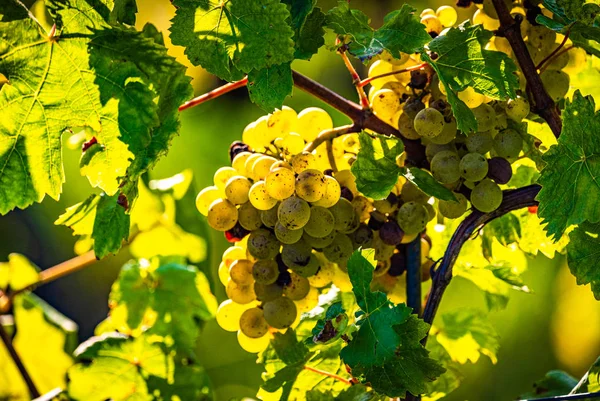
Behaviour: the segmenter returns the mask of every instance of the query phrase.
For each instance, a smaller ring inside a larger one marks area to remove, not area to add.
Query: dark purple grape
[[[385,222],[387,218],[384,214],[378,211],[374,211],[370,213],[370,218],[368,222],[368,227],[372,229],[373,230],[379,230],[381,227]]]
[[[369,247],[373,238],[373,230],[366,225],[367,224],[362,223],[355,232],[350,235],[354,243],[357,247]]]
[[[419,112],[424,109],[425,109],[425,107],[424,103],[420,100],[412,98],[407,101],[403,108],[404,111],[409,117],[414,119]]]
[[[229,152],[230,159],[232,162],[236,155],[242,152],[247,151],[251,151],[249,146],[240,141],[235,141],[230,145]]]
[[[353,200],[354,196],[351,190],[348,188],[344,186],[341,189],[341,197],[346,199],[351,202]]]
[[[396,221],[389,221],[384,223],[379,230],[379,235],[381,239],[385,244],[394,246],[400,244],[403,238],[404,233]]]
[[[388,275],[395,277],[402,275],[406,270],[406,263],[404,255],[401,253],[395,253],[390,259],[391,265],[388,271]]]
[[[395,205],[398,204],[399,200],[398,196],[392,192],[391,192],[386,199],[391,205]]]
[[[495,157],[488,160],[488,167],[489,165],[488,173],[488,177],[495,181],[498,184],[505,184],[509,182],[512,177],[512,169],[510,163],[506,159],[499,157]]]
[[[420,90],[425,89],[429,79],[428,75],[425,71],[419,70],[413,70],[415,71],[411,71],[411,77],[410,81],[409,86],[415,89],[419,89]]]
[[[225,236],[228,242],[233,243],[240,241],[247,235],[251,232],[247,230],[241,226],[238,221],[232,229],[225,232]]]

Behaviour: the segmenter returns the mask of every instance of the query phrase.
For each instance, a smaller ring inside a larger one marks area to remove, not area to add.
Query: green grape
[[[259,260],[254,263],[252,270],[252,275],[254,279],[257,283],[265,285],[274,283],[277,279],[279,275],[278,264],[273,260]]]
[[[397,123],[398,129],[403,137],[410,139],[421,139],[414,127],[414,118],[411,118],[406,112],[402,112],[399,116]]]
[[[310,218],[310,205],[305,201],[295,196],[293,196],[281,202],[278,209],[278,218],[280,223],[285,227],[291,230],[297,230],[304,227]]]
[[[427,160],[431,162],[431,161],[436,154],[443,151],[450,151],[456,153],[458,152],[456,146],[454,142],[451,142],[446,144],[441,144],[430,143],[426,145],[425,151]]]
[[[473,109],[481,105],[485,100],[485,96],[481,94],[476,92],[473,88],[467,87],[466,89],[458,93],[459,99],[463,101],[469,108]],[[482,10],[477,10],[476,14],[481,11]]]
[[[247,249],[252,256],[258,259],[272,259],[278,254],[280,245],[275,235],[266,229],[259,229],[250,233],[247,244]]]
[[[517,98],[511,99],[507,102],[505,111],[508,117],[517,122],[521,122],[528,115],[530,111],[530,105],[527,99],[523,97],[519,96]]]
[[[311,153],[307,152],[303,152],[292,157],[291,162],[292,167],[294,172],[298,174],[305,170],[310,169],[317,169],[318,166],[316,157]]]
[[[302,152],[305,146],[305,142],[303,138],[299,134],[295,133],[287,133],[282,139],[282,148],[289,154],[297,154]]]
[[[394,253],[395,246],[386,244],[382,241],[378,232],[373,232],[372,247],[375,251],[375,260],[380,261],[386,261],[390,259]]]
[[[484,132],[480,132],[474,133],[468,136],[466,140],[465,144],[469,152],[478,153],[483,155],[492,150],[494,141],[492,136],[488,130]]]
[[[231,177],[239,175],[236,169],[229,167],[221,167],[215,172],[213,180],[214,184],[218,188],[223,191],[225,190],[226,184]]]
[[[433,138],[441,134],[443,130],[445,123],[443,115],[437,110],[433,108],[426,108],[420,111],[419,111],[414,120],[414,127],[416,131],[421,137],[428,138]]]
[[[341,189],[340,185],[336,179],[329,176],[325,176],[325,191],[321,199],[313,203],[314,206],[318,206],[328,208],[336,204],[341,195]]]
[[[493,143],[493,147],[498,156],[504,158],[508,160],[515,160],[519,155],[523,147],[523,140],[520,134],[516,131],[512,129],[506,129],[497,134],[494,139]]]
[[[264,181],[258,181],[252,185],[248,193],[249,199],[253,206],[259,210],[265,211],[270,209],[276,205],[277,201],[276,199],[271,197],[267,192]]]
[[[259,338],[265,335],[269,331],[269,326],[267,322],[264,317],[263,312],[259,307],[255,307],[244,311],[240,318],[240,330],[247,336],[251,338]]]
[[[341,231],[345,230],[349,228],[353,225],[356,214],[352,205],[351,202],[344,198],[340,198],[336,204],[328,209],[333,215],[335,221],[334,226],[335,229]]]
[[[428,222],[433,220],[436,216],[436,212],[434,206],[429,203],[425,203],[424,205],[428,212]]]
[[[301,276],[295,273],[291,273],[291,282],[284,287],[284,295],[288,298],[292,300],[300,300],[306,297],[310,290],[310,284],[307,278]]]
[[[420,19],[421,24],[425,25],[427,32],[432,33],[438,34],[439,35],[443,29],[442,23],[436,15],[427,15],[423,17]]]
[[[270,337],[272,336],[266,335],[256,339],[250,338],[245,335],[239,330],[237,333],[237,338],[238,342],[242,349],[243,349],[247,352],[252,353],[259,353],[265,350],[269,346],[270,342]]]
[[[251,231],[259,229],[262,225],[261,215],[261,211],[255,208],[250,202],[246,202],[239,207],[238,212],[238,220],[241,226],[245,229]]]
[[[398,208],[398,204],[397,202],[392,204],[388,199],[385,199],[381,200],[377,200],[373,201],[373,205],[375,209],[382,213],[386,214],[390,214],[394,212]]]
[[[238,174],[243,176],[247,176],[247,172],[246,171],[245,166],[247,159],[253,154],[249,152],[241,152],[235,156],[232,162],[232,167],[236,170]]]
[[[357,214],[355,213],[352,221],[349,226],[348,225],[345,229],[338,231],[344,234],[350,234],[354,232],[360,225],[360,220]]]
[[[256,299],[256,295],[253,288],[253,285],[242,285],[238,284],[231,280],[227,284],[226,289],[226,293],[228,297],[234,302],[238,304],[248,304]]]
[[[275,226],[274,231],[277,238],[281,243],[286,244],[294,244],[300,240],[304,231],[302,228],[296,230],[292,230],[287,228],[278,222]]]
[[[283,295],[283,287],[276,283],[266,284],[254,283],[254,290],[256,294],[257,299],[261,302],[266,302],[271,301],[280,297]]]
[[[503,193],[499,186],[490,179],[485,179],[475,186],[471,193],[470,199],[473,206],[482,212],[487,213],[494,211],[499,207],[503,199]]]
[[[281,297],[265,303],[263,306],[264,317],[270,326],[279,329],[284,329],[292,325],[292,323],[296,320],[297,314],[297,308],[293,301],[287,297]]]
[[[400,105],[400,100],[397,95],[393,90],[387,89],[381,89],[374,93],[372,104],[371,104],[374,114],[384,121],[390,122],[398,110]]]
[[[340,264],[346,262],[350,257],[354,251],[352,241],[346,234],[338,233],[331,244],[323,249],[323,253],[328,260],[334,263]]]
[[[488,165],[487,161],[485,157],[478,153],[468,153],[464,156],[463,156],[460,162],[459,167],[462,177],[468,180],[473,181],[479,181],[483,179],[487,176],[488,170]]]
[[[413,201],[419,203],[423,203],[427,202],[430,197],[422,191],[415,185],[409,181],[406,181],[402,186],[400,195],[403,202],[409,202]]]
[[[311,254],[307,264],[305,265],[297,265],[290,267],[294,272],[300,276],[305,277],[310,277],[314,275],[318,272],[320,265],[319,261],[315,254]]]
[[[431,161],[431,171],[434,177],[443,184],[448,184],[456,182],[460,177],[460,167],[459,169],[460,160],[459,155],[451,151],[443,151],[436,154]]]
[[[266,176],[270,173],[271,166],[277,162],[277,159],[270,156],[262,156],[256,160],[252,166],[252,175],[255,179],[260,180],[265,180]]]
[[[253,283],[252,269],[253,271],[253,264],[250,260],[244,259],[240,259],[242,260],[237,260],[232,263],[229,270],[229,273],[231,280],[240,285],[247,285]]]
[[[367,248],[371,245],[373,238],[373,230],[365,224],[360,224],[360,226],[354,231],[350,237],[353,242],[353,247],[357,249],[359,247]]]
[[[232,229],[238,221],[238,209],[230,201],[223,199],[216,199],[210,206],[207,215],[208,224],[214,229],[220,231],[226,231]]]
[[[313,206],[310,213],[310,217],[307,223],[304,227],[304,231],[308,234],[313,237],[321,238],[325,237],[330,234],[333,230],[334,222],[335,222],[333,214],[326,208],[317,206]]]
[[[295,188],[297,196],[308,202],[315,202],[321,199],[325,193],[326,185],[325,177],[323,173],[314,169],[307,169],[298,174],[295,183]]]
[[[568,74],[562,71],[552,70],[547,69],[539,75],[550,97],[556,102],[557,102],[566,96],[570,88],[570,78]]]
[[[248,202],[249,198],[248,194],[250,189],[252,185],[250,181],[245,177],[236,175],[230,178],[227,182],[225,189],[225,193],[229,201],[236,205],[240,205]]]
[[[534,25],[529,28],[528,42],[535,47],[543,51],[551,51],[555,46],[556,36],[555,32],[541,25]]]
[[[200,191],[197,196],[195,203],[198,210],[202,215],[207,216],[210,205],[216,200],[223,196],[223,192],[215,186],[209,186]]]
[[[456,138],[457,132],[457,121],[452,117],[449,121],[445,120],[446,122],[442,131],[438,136],[429,139],[433,144],[437,144],[441,145],[449,143]]]
[[[450,6],[441,6],[436,10],[436,14],[439,19],[441,23],[444,27],[450,27],[454,25],[457,21],[458,17],[457,13],[454,7]]]
[[[331,244],[335,237],[337,231],[333,231],[326,236],[322,238],[313,237],[309,235],[305,231],[302,238],[307,244],[313,248],[318,249],[322,249]]]
[[[297,131],[303,138],[307,142],[312,142],[323,130],[329,130],[333,128],[333,122],[329,114],[325,111],[319,108],[311,107],[301,111],[298,115],[298,126]]]
[[[487,131],[491,129],[495,126],[496,120],[496,114],[492,106],[484,103],[479,106],[473,109],[472,110],[478,125],[478,131]]]
[[[305,241],[301,240],[293,244],[287,244],[283,245],[281,255],[282,259],[284,263],[287,267],[292,268],[296,266],[304,266],[309,263],[310,256],[312,255],[312,249]]]
[[[368,220],[370,216],[370,212],[373,211],[373,205],[371,201],[365,197],[358,195],[360,196],[355,196],[351,202],[359,221],[364,221]]]
[[[451,219],[455,219],[460,217],[467,211],[468,206],[467,198],[463,194],[459,193],[453,193],[457,201],[450,201],[440,200],[438,206],[439,211],[441,215],[447,218]]]
[[[399,210],[396,218],[398,223],[405,234],[415,234],[421,232],[425,227],[428,221],[429,216],[426,208],[421,204],[414,202],[407,202],[402,205]]]
[[[277,204],[277,205],[270,209],[265,211],[261,211],[261,220],[264,225],[269,228],[274,228],[278,221],[278,212],[279,204]]]
[[[229,299],[220,304],[217,310],[216,315],[216,320],[219,326],[223,329],[227,331],[234,332],[240,329],[240,318],[246,309],[245,307],[232,301],[233,300]]]

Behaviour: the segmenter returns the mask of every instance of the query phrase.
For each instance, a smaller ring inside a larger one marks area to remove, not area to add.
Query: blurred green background
[[[529,390],[533,382],[552,369],[563,369],[576,377],[581,376],[600,353],[600,306],[594,299],[588,287],[578,287],[566,267],[563,256],[551,261],[542,256],[531,260],[524,278],[534,294],[513,293],[507,309],[489,316],[502,338],[498,364],[494,365],[485,357],[475,365],[466,365],[464,371],[466,378],[461,388],[449,396],[447,400],[510,400]],[[175,140],[169,153],[152,172],[152,178],[168,177],[190,167],[194,172],[197,189],[212,184],[213,172],[229,163],[227,150],[230,143],[240,138],[244,126],[265,113],[248,101],[245,89],[240,89],[223,97],[186,111],[182,115],[182,134]],[[67,207],[83,199],[92,191],[78,170],[79,152],[66,150],[63,154],[67,179],[59,202],[49,199],[24,211],[16,210],[0,218],[0,260],[5,260],[10,252],[23,253],[43,269],[72,257],[75,239],[68,228],[54,226],[53,222]],[[79,324],[81,341],[93,334],[93,329],[107,314],[107,300],[111,285],[128,256],[125,250],[115,257],[110,257],[85,270],[39,289],[37,293]],[[214,384],[219,400],[254,395],[260,383],[261,368],[255,362],[255,355],[244,352],[237,343],[234,333],[224,332],[212,321],[205,328],[198,346],[200,356]],[[336,55],[323,49],[310,62],[296,61],[295,68],[351,99],[356,98],[349,75]],[[457,279],[452,282],[442,305],[442,311],[467,306],[486,307],[482,293],[466,280]],[[175,10],[168,0],[138,0],[138,27],[150,21],[165,33]],[[378,26],[386,13],[401,6],[402,1],[355,1],[351,6],[363,9],[373,20],[373,25]],[[209,239],[211,259],[210,266],[217,285],[216,293],[220,301],[225,298],[223,289],[215,278],[220,256],[227,244],[221,234],[212,232]],[[310,106],[320,106],[330,111],[336,124],[347,124],[346,118],[320,102],[296,90],[287,104],[297,110]],[[199,94],[218,86],[220,82],[199,68],[190,66],[188,74],[194,77],[194,90]],[[407,2],[421,9],[450,3],[442,0],[428,1],[414,0]],[[187,64],[181,48],[170,48],[171,53]],[[332,7],[335,1],[318,1],[325,10]],[[464,10],[462,17],[467,18],[471,12]],[[364,76],[365,67],[357,66]]]

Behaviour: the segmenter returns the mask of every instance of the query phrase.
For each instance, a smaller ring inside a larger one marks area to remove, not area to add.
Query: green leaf
[[[288,23],[291,17],[287,7],[276,0],[240,0],[223,2],[214,0],[175,0],[173,3],[177,8],[170,31],[173,44],[186,47],[185,53],[194,65],[199,65],[221,78],[229,81],[241,79],[244,73],[292,61],[294,56],[293,30]]]
[[[456,201],[456,198],[452,192],[441,184],[426,171],[418,168],[412,168],[408,167],[402,170],[405,171],[402,173],[405,178],[416,186],[422,191],[428,195],[447,201]]]
[[[536,168],[530,166],[524,165],[519,165],[516,170],[511,179],[507,184],[509,187],[518,188],[533,184],[536,182],[540,175]]]
[[[324,43],[324,27],[326,20],[325,14],[318,7],[314,8],[317,0],[283,0],[282,2],[288,6],[291,14],[291,25],[294,31],[294,38],[295,53],[294,58],[309,60],[318,50]]]
[[[444,347],[453,361],[463,364],[468,362],[475,363],[478,361],[481,354],[489,357],[494,365],[497,361],[497,354],[499,347],[499,336],[494,328],[488,321],[484,313],[476,309],[468,308],[464,308],[453,312],[447,312],[442,315],[443,326],[436,336],[438,343]]]
[[[534,390],[530,392],[523,394],[518,398],[522,399],[530,399],[552,397],[568,394],[577,384],[577,380],[564,371],[556,370],[552,370],[545,375],[542,379],[536,381],[533,386]]]
[[[175,348],[190,353],[194,346],[202,322],[213,318],[218,303],[210,291],[206,277],[194,267],[180,264],[166,258],[153,258],[150,263],[133,261],[123,266],[118,278],[113,287],[109,298],[111,307],[110,318],[112,325],[120,331],[137,335],[144,331],[148,333],[172,339]]]
[[[101,195],[97,205],[92,235],[94,242],[94,250],[96,257],[100,259],[111,253],[116,254],[121,247],[122,243],[129,237],[130,217],[126,212],[125,208],[118,204],[119,193],[112,196]]]
[[[578,91],[574,93],[573,102],[568,102],[563,113],[563,131],[558,140],[558,145],[552,146],[549,151],[544,154],[543,158],[548,164],[542,171],[538,181],[543,186],[537,197],[539,201],[538,216],[543,219],[543,223],[547,223],[546,230],[556,242],[570,225],[576,225],[586,221],[593,223],[600,222],[600,183],[597,179],[600,175],[600,143],[591,133],[600,132],[600,113],[595,113],[595,103],[591,97],[583,97]]]
[[[215,399],[209,377],[204,368],[196,365],[178,365],[175,366],[175,370],[172,378],[165,379],[154,376],[150,376],[147,381],[148,392],[154,396],[153,401],[191,400],[198,401],[209,401]]]
[[[137,9],[136,0],[114,0],[114,6],[111,12],[109,21],[112,23],[119,22],[124,23],[130,25],[135,25]]]
[[[404,148],[402,142],[395,138],[391,138],[378,135],[373,138],[365,132],[359,133],[360,149],[357,155],[356,161],[352,164],[351,169],[352,174],[356,177],[356,183],[358,190],[366,196],[375,199],[383,199],[387,197],[397,182],[400,170],[396,163],[396,157],[402,153]]]
[[[293,84],[292,72],[290,63],[284,63],[257,70],[251,71],[248,75],[248,90],[251,101],[255,103],[265,111],[270,112],[277,108],[281,108],[286,97],[292,94]]]
[[[347,327],[349,320],[340,300],[331,305],[327,310],[325,316],[321,319],[319,319],[312,330],[313,337],[306,340],[306,344],[324,343],[328,343],[339,339]]]
[[[39,275],[38,277],[39,268],[29,261],[24,255],[13,253],[8,255],[8,262],[0,262],[0,289],[4,291],[10,288],[13,291],[25,288],[38,281]]]
[[[351,9],[347,1],[339,1],[338,6],[330,10],[327,16],[328,25],[337,35],[344,35],[350,37],[349,49],[350,53],[362,60],[368,60],[386,50],[393,54],[397,55],[401,52],[410,54],[422,51],[424,45],[431,39],[415,13],[416,9],[406,4],[399,10],[393,11],[384,18],[384,24],[377,31],[370,27],[368,17],[360,10]]]
[[[103,401],[109,399],[115,399],[132,401],[153,400],[146,382],[148,375],[166,379],[171,368],[169,359],[161,344],[153,343],[146,337],[132,338],[116,333],[108,333],[98,337],[93,337],[80,345],[75,352],[77,363],[70,368],[68,372],[69,383],[68,388],[69,396],[75,400],[96,401]]]
[[[600,253],[600,224],[583,223],[572,231],[569,235],[570,242],[567,246],[567,260],[570,271],[576,278],[578,285],[584,285],[591,284],[591,288],[596,299],[600,301],[600,269],[598,263],[598,253]]]
[[[501,245],[506,246],[513,243],[518,243],[521,237],[521,232],[520,221],[516,215],[510,213],[493,220],[483,228],[482,243],[483,252],[486,257],[492,257],[492,245],[493,239],[496,239]]]
[[[373,265],[357,251],[348,261],[348,270],[357,302],[361,310],[357,324],[359,328],[353,335],[351,341],[342,350],[340,355],[342,359],[352,370],[352,374],[362,382],[369,383],[374,390],[391,397],[404,397],[406,390],[416,395],[424,393],[426,389],[426,383],[435,380],[444,370],[438,363],[428,357],[428,352],[419,342],[427,333],[429,326],[416,316],[410,314],[412,310],[404,304],[394,305],[383,292],[371,292],[370,285],[373,278]]]

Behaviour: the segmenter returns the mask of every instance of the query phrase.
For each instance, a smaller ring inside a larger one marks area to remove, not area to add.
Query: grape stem
[[[241,80],[229,83],[222,86],[186,102],[179,107],[180,112],[195,106],[203,103],[209,100],[217,98],[227,93],[239,88],[246,86],[248,83],[248,78],[246,77]]]
[[[8,334],[2,324],[0,324],[0,337],[12,359],[20,373],[27,386],[29,392],[32,399],[37,398],[41,395],[27,370],[24,365],[21,359],[13,345],[11,337]]]
[[[558,45],[556,49],[555,49],[536,66],[536,69],[540,70],[540,72],[543,72],[550,63],[554,60],[555,56],[557,57],[557,53],[564,47],[569,37],[571,30],[571,29],[572,24],[568,29],[564,36],[564,38],[560,44]]]
[[[357,84],[361,87],[364,87],[370,83],[374,80],[397,74],[409,72],[422,69],[426,67],[428,63],[422,63],[422,64],[405,68],[400,70],[388,72],[363,79]]]
[[[356,88],[360,101],[362,108],[366,110],[370,109],[370,105],[368,97],[365,92],[363,88],[364,85],[361,85],[361,79],[358,73],[352,64],[346,53],[347,45],[341,45],[337,51],[351,75],[353,84]],[[339,36],[336,40],[336,44],[339,46],[340,42]]]
[[[336,374],[325,371],[306,365],[305,364],[304,369],[321,375],[329,377],[344,383],[345,384],[351,386],[353,383],[349,380]]]
[[[354,124],[344,125],[345,126],[336,127],[332,129],[323,131],[311,142],[307,144],[304,150],[306,152],[311,152],[321,145],[324,141],[330,141],[338,137],[349,133],[353,133],[360,132],[362,129]]]
[[[514,19],[504,0],[492,0],[495,9],[498,15],[500,22],[500,27],[496,33],[497,36],[505,37],[508,41],[526,79],[528,88],[531,90],[533,111],[540,115],[547,122],[555,136],[559,138],[562,128],[562,121],[558,110],[554,101],[548,94],[537,71],[537,69],[529,53],[521,34],[520,25],[522,21],[522,16],[518,15]]]

